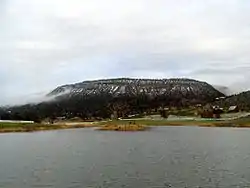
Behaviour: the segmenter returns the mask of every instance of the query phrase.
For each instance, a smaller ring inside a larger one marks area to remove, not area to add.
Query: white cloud
[[[237,86],[237,90],[250,89],[250,85],[246,82],[249,78],[250,56],[249,52],[250,44],[250,2],[241,0],[175,0],[131,0],[127,1],[119,0],[68,0],[9,0],[0,2],[0,82],[3,93],[0,103],[8,103],[12,97],[27,95],[38,92],[50,90],[59,85],[90,79],[109,77],[189,77],[204,80],[218,85]]]

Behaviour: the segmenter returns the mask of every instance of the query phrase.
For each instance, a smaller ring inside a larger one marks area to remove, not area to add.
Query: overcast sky
[[[230,86],[237,89],[250,89],[250,30],[250,0],[104,0],[0,0],[0,83],[1,89],[0,104],[11,103],[14,99],[23,100],[27,96],[44,94],[59,85],[100,78],[123,77],[164,78],[179,77],[187,77],[206,81],[213,84]]]

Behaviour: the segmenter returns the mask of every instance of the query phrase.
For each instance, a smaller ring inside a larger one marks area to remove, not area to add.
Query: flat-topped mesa
[[[214,102],[218,98],[226,96],[207,83],[190,79],[179,78],[169,79],[142,79],[118,78],[116,79],[111,79],[88,81],[60,86],[51,92],[46,96],[49,100],[44,101],[40,103],[13,107],[3,110],[1,114],[7,118],[9,118],[8,110],[13,112],[10,117],[15,118],[15,114],[21,114],[25,119],[30,118],[37,120],[41,118],[50,118],[61,117],[70,118],[79,117],[82,119],[104,119],[114,117],[118,118],[136,114],[154,113],[158,111],[160,107],[175,107],[180,108],[193,106],[198,104],[202,105]]]
[[[224,95],[213,87],[205,82],[202,82],[191,79],[180,78],[168,79],[142,79],[120,78],[115,79],[106,79],[102,80],[86,81],[74,84],[68,85],[64,85],[57,88],[47,95],[54,96],[61,95],[70,97],[79,95],[84,96],[88,96],[108,94],[114,96],[125,95],[129,96],[146,95],[151,97],[158,96],[173,96],[182,95],[189,98],[195,98],[200,97],[214,99],[214,98],[224,96]]]

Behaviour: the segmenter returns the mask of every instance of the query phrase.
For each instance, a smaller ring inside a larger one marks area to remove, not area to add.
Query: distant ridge
[[[221,106],[224,107],[235,106],[239,106],[241,110],[250,110],[250,91],[244,91],[246,92],[242,92],[238,94],[236,94],[229,96],[223,100],[221,100],[217,102],[216,103]]]

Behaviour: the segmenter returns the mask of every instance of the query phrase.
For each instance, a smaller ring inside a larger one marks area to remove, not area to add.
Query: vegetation
[[[250,117],[243,117],[245,118],[241,118],[234,120],[225,120],[225,121],[213,119],[207,120],[209,119],[191,120],[185,120],[187,119],[181,120],[169,120],[165,119],[161,120],[152,120],[148,119],[146,120],[144,119],[140,120],[136,120],[132,121],[132,123],[137,125],[152,126],[192,126],[211,127],[250,127]],[[108,124],[105,122],[101,122],[96,125],[98,126],[102,126],[109,125],[109,126],[116,125],[114,126],[121,125],[127,125],[131,124],[131,120],[114,120],[116,121],[112,121],[108,122]]]
[[[83,120],[90,120],[88,119],[96,120],[110,118],[113,113],[116,112],[118,117],[127,117],[133,114],[149,114],[158,112],[158,109],[162,107],[177,108],[178,110],[173,110],[172,113],[173,114],[189,115],[194,114],[194,110],[180,110],[178,109],[186,109],[191,105],[195,105],[197,103],[205,103],[201,100],[197,100],[193,101],[186,98],[182,98],[182,95],[170,98],[166,97],[160,96],[153,98],[144,95],[132,96],[127,96],[125,95],[114,98],[113,96],[107,95],[102,95],[98,96],[91,96],[85,97],[81,96],[77,96],[70,98],[64,99],[60,99],[46,103],[42,103],[35,105],[28,105],[13,107],[0,111],[0,118],[4,120],[29,120],[34,121],[38,123],[42,120],[47,118],[54,119],[57,117],[65,117],[65,119],[71,119],[69,118],[79,117]]]
[[[76,128],[97,127],[97,130],[123,131],[141,131],[146,130],[153,126],[191,126],[214,127],[237,127],[239,128],[250,127],[250,117],[244,117],[234,120],[229,120],[225,121],[219,120],[212,120],[214,119],[209,120],[205,119],[195,120],[176,120],[176,121],[164,119],[160,120],[141,119],[130,121],[132,120],[116,120],[110,121],[94,122],[90,123],[88,122],[73,124],[59,123],[61,124],[42,124],[34,123],[36,124],[28,123],[0,123],[0,133],[13,132],[29,132],[46,130],[67,129]]]
[[[171,108],[168,113],[170,114],[168,115],[183,116],[195,116],[197,112],[197,109],[194,107],[190,107],[188,108],[179,108],[181,109],[175,108]]]
[[[247,92],[243,92],[239,94],[230,96],[225,99],[224,99],[217,101],[213,104],[218,105],[221,107],[227,108],[231,106],[238,106],[240,110],[249,111],[250,111],[250,91],[245,91]]]
[[[91,127],[94,125],[82,124],[73,125],[61,124],[41,124],[23,123],[2,123],[1,121],[0,126],[0,133],[15,132],[30,132],[48,130],[65,129],[76,128],[80,128]]]
[[[215,112],[212,106],[217,105],[227,110],[229,106],[238,105],[240,110],[250,111],[250,91],[235,95],[215,101],[215,98],[221,96],[221,93],[215,90],[208,84],[192,80],[184,79],[162,80],[152,80],[114,79],[112,80],[105,80],[81,83],[68,86],[74,89],[83,89],[82,92],[74,94],[74,92],[66,95],[59,96],[55,100],[38,104],[33,104],[4,108],[0,108],[0,119],[5,120],[23,120],[34,121],[35,124],[17,124],[0,125],[0,130],[6,130],[17,129],[21,131],[30,131],[42,129],[48,129],[69,128],[69,126],[63,125],[53,124],[58,117],[62,117],[66,120],[77,121],[75,122],[83,121],[87,122],[105,120],[111,117],[115,119],[122,118],[127,119],[132,115],[137,115],[130,118],[140,118],[154,114],[160,114],[164,119],[171,115],[180,116],[194,116],[198,115],[204,118],[218,118],[222,112]],[[250,127],[249,118],[230,121],[205,121],[207,120],[195,121],[188,120],[182,121],[156,120],[138,120],[134,122],[139,125],[151,126],[164,125],[172,125],[176,126],[183,125],[233,127]],[[122,94],[110,92],[110,88],[117,88],[113,86],[121,87],[126,86],[126,92]],[[127,125],[130,121],[113,121],[108,125]],[[157,90],[153,93],[139,92],[141,88]],[[63,87],[58,88],[50,94],[55,95],[64,91]],[[44,125],[40,123],[46,119],[51,125]],[[94,94],[88,95],[86,93],[87,89],[89,91],[95,91]],[[211,104],[210,108],[204,108],[208,103]],[[195,107],[198,103],[201,108],[199,110]],[[106,125],[106,123],[96,123],[101,126]],[[165,94],[160,92],[164,87]]]
[[[64,117],[67,119],[78,117],[84,120],[96,120],[109,118],[116,112],[117,117],[127,117],[133,114],[149,114],[153,112],[157,112],[158,109],[168,107],[168,108],[175,107],[179,109],[187,108],[199,104],[204,104],[214,101],[216,97],[224,96],[223,94],[216,90],[210,85],[206,83],[188,79],[167,79],[163,80],[133,79],[127,79],[115,79],[91,81],[85,82],[59,87],[50,93],[49,96],[57,96],[58,94],[62,94],[52,101],[38,104],[18,106],[0,110],[0,119],[15,120],[30,120],[39,123],[44,119],[49,118],[53,120],[57,117]],[[179,112],[178,113],[188,114],[187,111]],[[167,117],[167,114],[162,113],[162,117]],[[65,93],[65,90],[69,90],[69,93]]]
[[[103,126],[99,126],[101,127],[96,130],[109,131],[143,131],[148,129],[149,128],[148,126],[144,126],[139,124],[116,124],[112,123],[110,124],[109,124]]]

